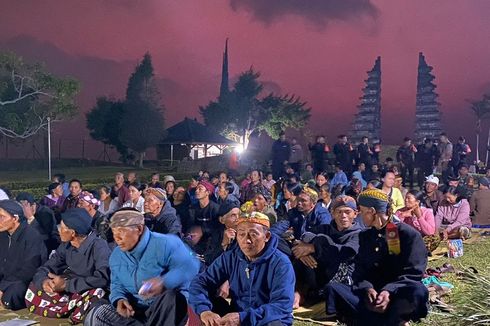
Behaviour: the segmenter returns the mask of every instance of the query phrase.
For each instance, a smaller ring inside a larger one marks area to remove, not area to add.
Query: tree
[[[474,114],[476,118],[476,160],[478,164],[480,161],[479,149],[480,141],[481,126],[482,120],[488,118],[490,111],[490,96],[484,95],[482,99],[478,101],[469,101],[471,105],[470,108]],[[489,132],[489,138],[490,136],[490,130]]]
[[[124,102],[120,100],[116,100],[105,97],[99,97],[95,106],[86,114],[87,124],[87,128],[90,132],[90,136],[94,139],[108,145],[114,146],[121,155],[122,161],[125,161],[128,153],[128,147],[123,144],[120,139],[121,130],[121,121],[124,114]]]
[[[129,79],[124,106],[124,113],[121,122],[121,130],[120,139],[123,144],[139,154],[139,166],[143,168],[143,159],[147,149],[158,144],[163,134],[164,122],[162,115],[163,108],[160,102],[161,98],[155,82],[150,54],[146,53],[143,59]]]
[[[287,128],[299,129],[305,126],[310,116],[310,108],[306,108],[306,102],[302,102],[298,96],[290,95],[278,96],[272,93],[262,98],[259,97],[263,90],[263,86],[259,81],[260,73],[251,69],[241,74],[238,80],[234,85],[234,89],[224,98],[220,98],[216,101],[212,101],[205,107],[200,107],[200,112],[204,119],[205,124],[223,135],[235,141],[243,144],[244,148],[247,148],[251,134],[256,131],[263,131],[273,138],[278,137],[279,133]]]
[[[53,122],[59,121],[65,118],[72,117],[78,109],[75,103],[75,96],[79,90],[79,84],[75,79],[57,77],[47,71],[45,67],[38,63],[27,63],[21,58],[12,53],[0,53],[0,134],[10,138],[25,139],[34,135],[48,124],[48,117]]]

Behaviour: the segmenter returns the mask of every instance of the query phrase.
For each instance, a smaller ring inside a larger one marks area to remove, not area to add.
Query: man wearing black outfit
[[[414,165],[415,157],[414,155],[417,151],[410,138],[406,137],[404,139],[404,144],[401,146],[399,148],[396,155],[397,160],[401,165],[401,175],[403,179],[403,186],[406,186],[408,180],[410,184],[410,188],[413,189],[413,181]]]
[[[291,153],[291,147],[289,143],[286,139],[285,132],[280,132],[280,138],[273,142],[271,153],[273,178],[276,180],[284,174],[284,165],[288,163]]]
[[[415,156],[416,164],[419,170],[418,169],[417,181],[420,188],[422,189],[426,178],[433,173],[434,168],[438,163],[439,154],[436,146],[431,138],[426,138],[423,143],[418,146],[417,152]]]
[[[349,179],[352,173],[353,159],[352,153],[353,151],[352,146],[348,142],[346,135],[338,135],[338,142],[334,145],[333,150],[336,157],[336,160],[346,174]]]
[[[357,148],[357,164],[364,163],[366,167],[367,170],[369,170],[371,166],[372,162],[372,155],[373,153],[369,145],[369,141],[368,137],[364,136],[361,141]]]
[[[28,226],[22,207],[18,202],[11,200],[2,200],[0,203],[0,249],[0,290],[0,302],[6,309],[18,310],[26,307],[24,297],[27,290],[28,286],[37,270],[47,259],[47,253],[43,240],[39,234],[35,229]]]

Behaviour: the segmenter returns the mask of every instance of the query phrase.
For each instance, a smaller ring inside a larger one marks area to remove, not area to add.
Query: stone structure
[[[435,77],[431,72],[434,68],[428,65],[423,54],[419,52],[419,58],[417,84],[416,107],[416,116],[415,137],[416,141],[420,142],[426,137],[434,138],[438,137],[442,131],[441,122],[440,105],[437,101],[438,95],[435,91],[436,86],[433,81]]]
[[[355,116],[355,118],[351,134],[351,142],[354,144],[359,143],[363,136],[367,136],[370,140],[370,142],[377,142],[380,140],[381,118],[381,59],[379,56],[375,62],[374,66],[371,70],[367,72],[368,77],[365,81],[366,86],[363,89],[363,96],[360,97],[361,103],[358,107],[359,111]]]

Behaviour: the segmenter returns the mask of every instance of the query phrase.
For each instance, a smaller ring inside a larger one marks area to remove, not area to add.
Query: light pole
[[[52,178],[51,161],[51,126],[50,117],[48,117],[47,119],[48,125],[47,123],[48,135],[48,172],[49,180],[53,179]]]

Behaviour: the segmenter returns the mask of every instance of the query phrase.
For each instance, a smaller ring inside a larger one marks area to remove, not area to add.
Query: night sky
[[[123,96],[128,76],[147,50],[152,54],[158,82],[166,108],[167,127],[186,116],[199,118],[198,107],[218,96],[224,40],[229,37],[230,75],[234,81],[239,73],[252,66],[261,73],[267,89],[283,94],[292,93],[299,95],[313,108],[310,126],[313,133],[326,133],[331,143],[335,134],[348,131],[358,104],[367,70],[371,69],[377,55],[382,56],[382,135],[386,142],[397,143],[406,135],[412,135],[414,127],[416,81],[418,52],[424,52],[428,63],[434,67],[445,127],[453,137],[462,134],[474,139],[474,120],[465,100],[479,98],[485,92],[490,92],[490,0],[402,0],[398,1],[388,0],[164,0],[1,0],[0,15],[0,49],[10,49],[30,59],[45,62],[52,71],[62,75],[71,75],[82,80],[82,90],[79,101],[82,111],[86,112],[100,95]],[[86,133],[82,114],[74,123],[80,124],[79,133]]]

